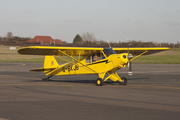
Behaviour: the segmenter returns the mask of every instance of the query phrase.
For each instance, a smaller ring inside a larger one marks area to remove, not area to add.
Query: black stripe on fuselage
[[[105,62],[108,63],[108,60],[104,60],[104,61],[95,62],[88,64],[87,65],[87,66],[96,64]]]

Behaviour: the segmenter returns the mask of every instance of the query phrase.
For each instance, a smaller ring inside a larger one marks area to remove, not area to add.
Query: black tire
[[[96,85],[98,86],[102,86],[103,84],[103,80],[100,78],[99,77],[96,81]]]
[[[127,79],[124,77],[123,77],[120,79],[124,82],[120,82],[120,85],[126,85],[127,83]]]

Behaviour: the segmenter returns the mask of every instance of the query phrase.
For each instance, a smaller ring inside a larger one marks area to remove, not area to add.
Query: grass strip
[[[136,63],[149,64],[180,64],[180,55],[151,55],[147,56],[142,56],[132,61],[132,63]]]

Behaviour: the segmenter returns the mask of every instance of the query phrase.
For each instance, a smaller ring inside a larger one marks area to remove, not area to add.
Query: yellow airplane
[[[48,81],[50,77],[57,75],[69,75],[90,74],[98,74],[99,78],[97,78],[96,83],[97,86],[102,86],[104,82],[110,79],[115,82],[118,81],[120,82],[120,85],[126,85],[128,80],[124,77],[120,78],[116,72],[117,70],[126,67],[128,64],[129,70],[129,75],[132,75],[131,66],[131,61],[142,55],[146,55],[158,52],[165,50],[167,50],[170,48],[162,48],[164,47],[158,48],[95,48],[89,47],[91,48],[85,47],[61,47],[39,46],[32,46],[30,47],[25,47],[18,50],[19,55],[20,54],[33,55],[41,55],[45,56],[44,64],[44,68],[33,69],[29,71],[44,71],[45,75],[49,76],[44,80]],[[55,58],[55,57],[63,60],[67,62],[67,63],[60,65],[58,63]],[[63,56],[67,56],[70,60],[65,59]],[[107,77],[104,76],[106,75]]]

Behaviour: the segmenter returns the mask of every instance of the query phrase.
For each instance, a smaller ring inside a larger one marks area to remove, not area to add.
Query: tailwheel
[[[120,85],[126,85],[127,83],[127,79],[124,77],[123,77],[120,79],[124,82],[120,82]]]
[[[96,81],[96,85],[98,86],[102,86],[103,84],[103,80],[100,78],[99,77]]]
[[[44,81],[48,82],[50,80],[47,78],[43,78],[42,81]]]
[[[50,80],[48,79],[52,77],[52,75],[44,79],[42,79],[42,81],[46,81],[46,82]]]

